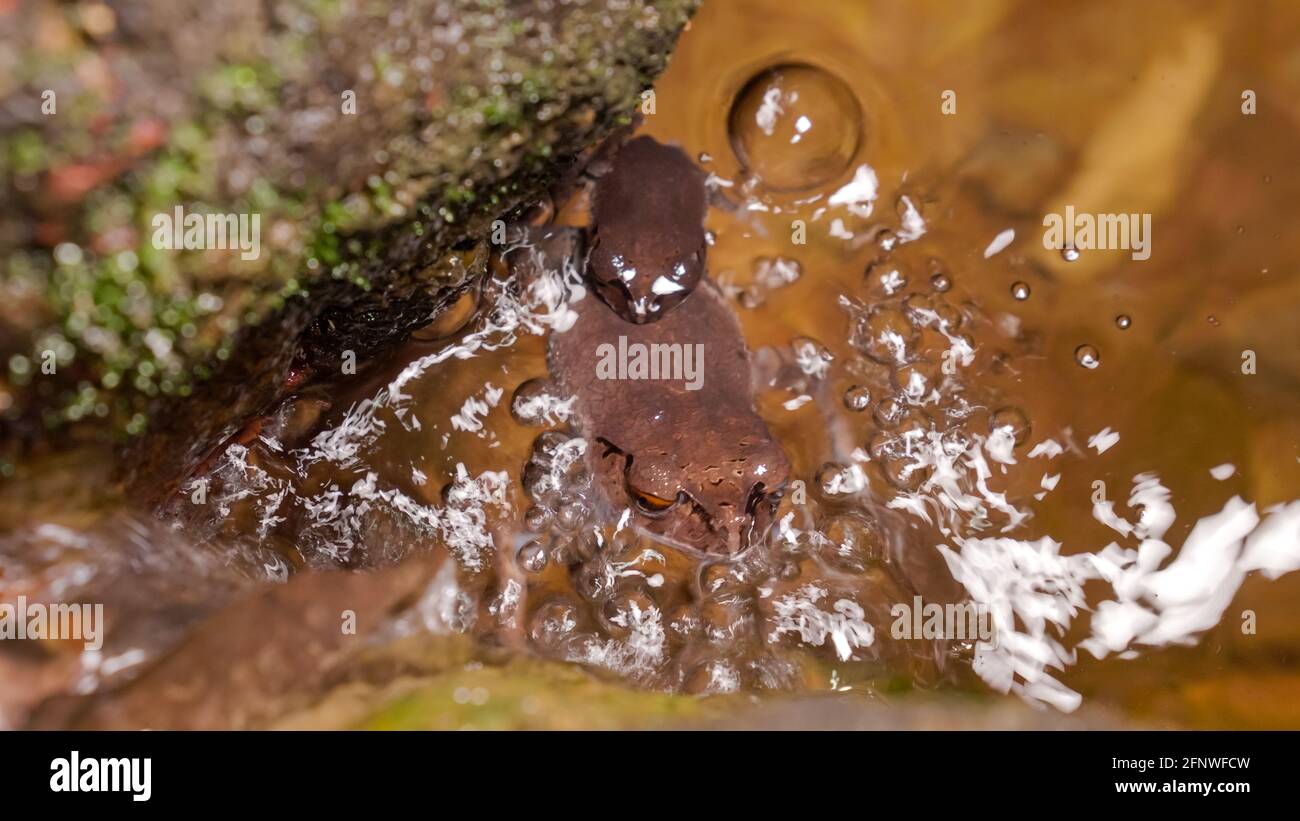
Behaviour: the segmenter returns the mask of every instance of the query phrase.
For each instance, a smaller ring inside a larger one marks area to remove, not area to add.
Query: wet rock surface
[[[577,154],[632,114],[694,7],[693,2],[522,4],[400,3],[378,16],[359,5],[158,3],[141,0],[115,4],[27,3],[1,12],[11,33],[0,47],[5,80],[0,87],[0,137],[6,169],[0,204],[11,216],[0,235],[5,274],[0,344],[6,364],[0,434],[9,445],[69,423],[139,433],[152,418],[155,433],[135,451],[133,485],[147,496],[187,473],[211,448],[284,391],[290,368],[336,370],[344,350],[361,359],[389,347],[434,317],[463,283],[483,273],[468,253],[492,221],[547,183]],[[159,252],[152,218],[178,207],[197,213],[260,214],[262,252],[250,261],[238,251]],[[53,375],[40,370],[48,350],[57,360]]]
[[[249,729],[259,727],[309,701],[335,681],[341,667],[379,639],[396,641],[405,630],[393,617],[416,602],[417,613],[421,595],[437,595],[438,563],[411,562],[389,570],[365,574],[341,572],[302,574],[286,584],[262,585],[241,595],[190,630],[185,642],[153,663],[128,683],[119,687],[107,686],[91,698],[60,697],[43,704],[30,721],[30,725],[98,729]],[[422,629],[445,632],[435,602],[428,604]],[[454,656],[441,652],[449,664]]]

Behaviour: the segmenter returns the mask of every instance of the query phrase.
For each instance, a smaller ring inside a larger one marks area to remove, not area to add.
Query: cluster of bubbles
[[[525,580],[526,639],[533,650],[547,656],[602,667],[649,686],[692,692],[728,692],[743,688],[792,689],[806,683],[809,668],[833,663],[869,676],[932,663],[928,647],[900,648],[876,637],[888,630],[890,606],[908,595],[891,573],[888,545],[875,521],[860,511],[806,509],[816,527],[773,529],[767,541],[735,557],[717,556],[667,544],[628,525],[618,506],[595,491],[591,448],[603,445],[584,441],[556,414],[539,410],[564,406],[553,382],[542,379],[522,383],[511,399],[512,416],[519,424],[547,428],[536,437],[520,477],[530,501],[513,561]],[[816,360],[822,352],[812,346],[802,354]]]
[[[534,504],[525,512],[524,525],[535,536],[519,548],[520,566],[530,572],[542,572],[550,562],[563,566],[593,555],[603,540],[598,530],[590,528],[592,478],[585,459],[588,442],[557,430],[548,430],[537,436],[522,474],[523,487]]]
[[[849,295],[840,301],[850,317],[849,344],[860,358],[854,365],[856,380],[843,391],[842,404],[850,413],[868,416],[872,431],[852,461],[827,463],[818,475],[818,486],[825,495],[845,495],[860,492],[862,482],[845,481],[848,474],[873,471],[896,490],[915,491],[929,478],[928,450],[938,447],[961,453],[969,444],[968,424],[983,411],[989,420],[989,431],[997,430],[1024,413],[1009,407],[988,415],[983,405],[970,401],[961,374],[975,361],[976,343],[970,331],[970,309],[947,298],[953,282],[940,260],[930,260],[929,292],[905,290],[910,277],[904,264],[881,259],[868,268],[867,282],[878,281],[877,270],[890,267],[897,292],[865,302]],[[1028,427],[1027,419],[1016,427]]]

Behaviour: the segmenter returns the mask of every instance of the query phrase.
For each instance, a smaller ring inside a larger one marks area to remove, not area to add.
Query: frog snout
[[[738,555],[764,539],[772,520],[771,496],[763,493],[761,484],[750,492],[750,501],[743,505],[736,505],[729,502],[720,503],[714,512],[713,529],[721,550],[729,555]]]
[[[661,275],[647,282],[644,277],[622,278],[617,271],[606,270],[594,262],[590,281],[599,298],[624,321],[640,325],[658,321],[687,298],[696,283],[682,284]]]
[[[736,555],[749,547],[749,527],[744,527],[739,523],[730,523],[726,535],[726,552],[730,555]]]

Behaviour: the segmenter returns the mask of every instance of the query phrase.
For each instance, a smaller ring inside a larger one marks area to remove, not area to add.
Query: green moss
[[[46,170],[49,165],[49,155],[43,138],[34,130],[26,129],[16,133],[4,141],[4,153],[9,171],[18,174],[35,174]]]
[[[499,94],[482,102],[479,107],[479,111],[485,123],[491,127],[505,127],[511,129],[519,128],[524,122],[525,114],[523,107],[519,105],[516,99],[506,94]]]
[[[443,200],[449,208],[453,208],[470,205],[475,201],[476,197],[472,189],[461,185],[452,185],[444,189],[443,194]]]
[[[280,79],[278,67],[268,61],[223,65],[213,70],[200,80],[199,87],[201,93],[217,110],[239,114],[251,114],[268,110],[276,105]]]
[[[306,73],[324,38],[348,36],[334,27],[345,7],[336,0],[310,0],[304,7],[317,26],[273,31],[264,58],[242,60],[199,72],[197,102],[188,117],[168,124],[167,143],[147,157],[131,157],[131,170],[88,194],[67,226],[68,245],[60,258],[41,246],[3,250],[6,277],[41,291],[50,322],[33,330],[29,350],[13,352],[6,364],[11,384],[22,388],[41,375],[32,367],[47,349],[56,352],[60,387],[32,399],[49,425],[108,416],[119,430],[139,432],[153,397],[188,394],[232,353],[231,341],[241,326],[263,322],[292,299],[306,298],[319,278],[349,283],[363,293],[375,289],[388,250],[383,227],[404,221],[435,255],[442,243],[458,241],[474,220],[493,217],[514,204],[526,188],[518,177],[501,179],[502,169],[518,169],[531,180],[543,179],[555,157],[552,145],[569,134],[551,122],[578,103],[595,102],[600,115],[631,109],[632,97],[648,81],[643,72],[660,58],[632,26],[610,29],[590,23],[592,15],[641,14],[586,6],[551,33],[499,2],[480,2],[460,13],[475,54],[474,68],[453,81],[451,103],[441,102],[435,136],[416,151],[384,151],[389,157],[360,189],[339,196],[329,180],[294,180],[264,174],[240,197],[223,194],[222,156],[232,137],[283,124],[282,97],[286,88],[319,79]],[[134,121],[124,116],[101,135],[90,126],[101,119],[107,103],[95,92],[60,95],[57,128],[50,135],[28,127],[0,137],[4,177],[40,175],[75,160],[129,150]],[[265,258],[230,273],[219,255],[154,248],[151,220],[181,204],[188,213],[260,213]],[[413,80],[399,53],[380,42],[367,56],[382,81],[401,70],[404,84]],[[77,53],[52,58],[41,54],[23,68],[31,77],[67,74],[78,64]],[[663,0],[655,4],[665,31],[681,25],[695,4],[689,0]],[[425,125],[426,111],[391,135],[406,142]],[[284,243],[272,252],[265,251],[274,225]],[[112,251],[96,253],[100,238],[112,236]],[[228,53],[248,54],[247,44],[232,41]],[[389,13],[378,5],[365,11],[379,21]],[[406,87],[398,97],[411,100],[419,91]]]

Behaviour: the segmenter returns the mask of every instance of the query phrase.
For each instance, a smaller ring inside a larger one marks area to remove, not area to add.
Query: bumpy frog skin
[[[575,401],[573,422],[589,444],[585,455],[611,516],[629,509],[635,524],[680,547],[729,554],[739,553],[764,535],[789,478],[789,461],[754,408],[750,358],[738,321],[724,297],[703,278],[705,194],[703,176],[681,151],[642,136],[623,145],[598,183],[593,217],[595,249],[590,254],[586,278],[603,300],[583,299],[573,306],[579,318],[568,331],[550,336],[550,372]],[[696,371],[659,374],[657,379],[611,379],[601,365],[610,350],[631,350],[638,346],[671,345],[685,355],[703,355]]]
[[[596,183],[592,233],[588,278],[599,297],[624,320],[638,324],[658,321],[688,297],[703,277],[706,249],[703,223],[706,211],[705,176],[680,149],[663,145],[644,135],[628,142],[616,151],[610,168]]]

